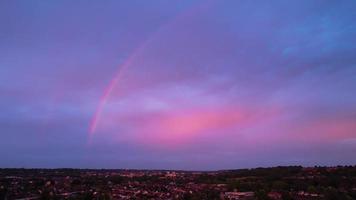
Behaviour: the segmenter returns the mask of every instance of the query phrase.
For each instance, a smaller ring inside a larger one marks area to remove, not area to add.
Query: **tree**
[[[256,198],[259,200],[270,200],[270,198],[268,196],[266,191],[264,190],[259,190],[255,192]]]

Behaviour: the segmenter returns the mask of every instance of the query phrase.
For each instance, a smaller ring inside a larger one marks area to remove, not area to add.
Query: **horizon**
[[[0,168],[69,168],[184,169],[201,171],[223,169],[241,169],[274,166],[332,166],[356,164],[356,49],[356,1],[279,1],[265,2],[201,0],[145,1],[45,1],[34,0],[26,2],[14,1],[0,1],[0,158]]]
[[[356,165],[341,165],[317,166],[319,165],[313,166],[292,165],[283,165],[281,166],[274,166],[246,168],[225,169],[208,170],[204,170],[174,169],[149,169],[121,168],[69,168],[66,167],[62,168],[28,168],[24,167],[10,168],[1,168],[0,166],[0,170],[18,170],[22,169],[27,170],[91,170],[98,171],[102,170],[115,171],[115,170],[122,171],[165,171],[170,172],[168,171],[179,172],[214,172],[229,171],[250,170],[262,169],[281,168],[300,167],[304,169],[311,168],[339,168],[356,167]]]

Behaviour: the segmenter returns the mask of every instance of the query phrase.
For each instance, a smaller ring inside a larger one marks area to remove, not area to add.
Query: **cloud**
[[[352,143],[355,136],[354,130],[356,95],[354,95],[356,75],[354,37],[356,31],[353,1],[336,2],[310,1],[287,2],[283,1],[266,2],[218,1],[176,1],[168,3],[163,1],[141,2],[117,2],[95,3],[63,1],[63,2],[0,3],[0,17],[2,35],[0,39],[0,121],[1,127],[0,143],[4,151],[11,152],[11,159],[0,161],[3,166],[31,166],[31,159],[39,162],[38,166],[55,166],[104,167],[103,163],[110,167],[209,169],[276,165],[280,163],[287,164],[334,164],[355,162],[351,145],[342,149],[342,143]],[[101,97],[118,70],[122,72],[103,104],[95,133],[89,138],[88,129]],[[126,63],[124,70],[119,69]]]

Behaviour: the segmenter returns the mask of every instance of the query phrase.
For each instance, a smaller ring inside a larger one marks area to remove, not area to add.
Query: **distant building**
[[[228,200],[246,200],[253,199],[254,197],[254,192],[225,192],[224,198]]]
[[[269,192],[268,195],[269,198],[273,200],[282,200],[282,194],[278,192]]]

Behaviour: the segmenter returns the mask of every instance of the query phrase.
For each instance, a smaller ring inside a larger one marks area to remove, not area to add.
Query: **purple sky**
[[[0,1],[0,167],[47,167],[179,169],[207,170],[282,165],[323,165],[356,164],[356,41],[356,2],[351,0],[339,1],[311,0],[285,1],[210,0],[94,1]]]

